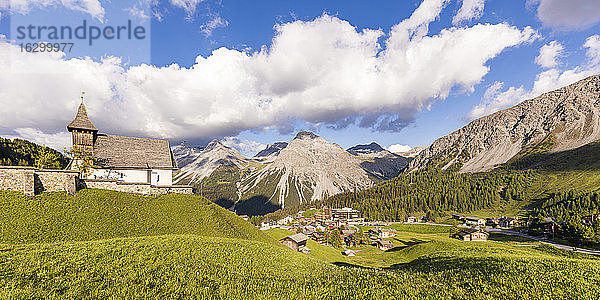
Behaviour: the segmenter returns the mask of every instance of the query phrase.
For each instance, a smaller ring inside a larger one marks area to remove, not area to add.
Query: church
[[[178,169],[168,141],[164,140],[120,136],[98,133],[98,128],[90,121],[82,96],[82,100],[74,120],[66,127],[72,135],[73,149],[78,149],[95,158],[93,166],[82,179],[99,180],[109,180],[127,184],[147,184],[153,186],[171,186],[173,182],[173,173]],[[68,168],[72,170],[78,170],[78,161],[72,161]]]

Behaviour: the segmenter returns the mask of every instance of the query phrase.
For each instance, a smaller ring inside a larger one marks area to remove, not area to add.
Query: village
[[[397,235],[397,230],[392,228],[394,224],[421,224],[448,226],[449,237],[463,241],[488,241],[489,231],[500,230],[514,230],[526,228],[529,224],[525,219],[517,217],[482,218],[453,214],[441,224],[429,219],[425,216],[418,217],[410,216],[403,222],[366,221],[359,211],[351,208],[331,208],[324,206],[320,208],[312,207],[305,211],[300,211],[293,215],[288,215],[277,220],[265,218],[256,226],[263,230],[270,230],[278,228],[296,233],[285,237],[279,241],[293,250],[309,254],[311,250],[307,245],[307,241],[312,240],[322,245],[343,249],[343,254],[349,256],[355,256],[358,248],[365,245],[371,245],[382,251],[388,251],[394,248],[394,244],[391,239]],[[549,234],[557,224],[553,219],[548,219],[545,226],[540,229],[542,233]],[[250,220],[249,216],[239,215],[246,220]]]

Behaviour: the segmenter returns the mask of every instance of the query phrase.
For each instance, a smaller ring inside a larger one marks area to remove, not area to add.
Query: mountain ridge
[[[437,165],[445,169],[454,169],[460,172],[476,172],[489,171],[531,151],[542,151],[554,152],[574,149],[600,139],[600,75],[594,75],[574,83],[531,99],[526,100],[515,106],[475,120],[463,127],[435,141],[410,162],[408,169],[416,169]]]

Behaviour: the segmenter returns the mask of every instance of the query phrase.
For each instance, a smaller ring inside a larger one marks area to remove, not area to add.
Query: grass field
[[[309,242],[310,255],[295,252],[279,243],[277,239],[292,233],[278,229],[263,233],[236,216],[198,196],[179,196],[145,197],[107,191],[83,190],[73,197],[58,193],[48,193],[28,199],[16,193],[1,192],[2,240],[0,244],[0,298],[116,298],[276,299],[455,299],[459,298],[480,299],[596,299],[600,297],[600,261],[595,257],[564,251],[546,246],[530,246],[533,242],[500,235],[487,242],[462,242],[448,238],[447,227],[424,225],[393,225],[400,233],[391,239],[396,247],[386,253],[368,245],[360,248],[356,257],[344,257],[339,250]]]
[[[201,197],[192,195],[170,195],[155,197],[149,197],[104,190],[85,189],[80,191],[74,196],[69,196],[64,193],[45,193],[32,197],[24,197],[21,193],[15,192],[0,191],[0,242],[11,243],[20,243],[93,240],[119,237],[150,236],[168,234],[189,234],[261,240],[267,238],[260,231],[234,214]]]

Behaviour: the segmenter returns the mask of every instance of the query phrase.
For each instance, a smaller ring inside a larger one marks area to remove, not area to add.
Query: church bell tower
[[[81,98],[81,102],[74,120],[67,126],[68,131],[72,133],[73,149],[80,149],[84,152],[89,154],[93,154],[93,147],[95,138],[98,130],[88,117],[87,110],[84,104],[84,96],[85,92],[83,92]]]

